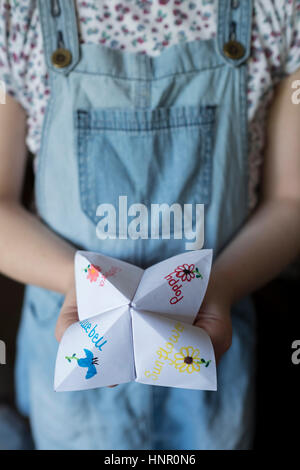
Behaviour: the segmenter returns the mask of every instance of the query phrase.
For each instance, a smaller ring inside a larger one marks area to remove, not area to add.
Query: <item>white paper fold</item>
[[[214,356],[211,342],[209,336],[201,329],[179,321],[147,312],[132,311],[133,325],[133,338],[136,374],[136,381],[146,384],[165,386],[171,386],[194,389],[216,390],[216,370],[214,366]]]
[[[55,391],[61,391],[82,390],[118,384],[135,380],[135,371],[132,340],[131,317],[128,306],[123,306],[103,313],[90,319],[75,323],[67,330],[59,346],[55,375]]]
[[[79,321],[67,329],[60,343],[57,355],[54,385],[55,391],[83,390],[134,381],[147,384],[206,390],[217,390],[216,368],[213,348],[209,337],[205,331],[192,325],[198,312],[206,291],[211,268],[212,250],[199,250],[184,253],[163,261],[145,270],[117,259],[90,252],[78,251],[75,257],[75,268],[76,290]]]

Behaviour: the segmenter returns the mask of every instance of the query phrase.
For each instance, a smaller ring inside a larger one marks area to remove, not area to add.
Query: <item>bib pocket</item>
[[[211,195],[212,160],[216,106],[179,106],[177,107],[148,109],[110,108],[76,109],[74,114],[77,149],[80,195],[82,210],[94,224],[98,224],[97,207],[102,204],[111,204],[117,211],[120,196],[126,196],[128,207],[134,204],[144,204],[149,210],[152,204],[182,205],[187,204],[209,204]]]
[[[29,308],[30,316],[40,325],[48,325],[51,320],[56,321],[62,307],[65,297],[64,295],[57,292],[51,291],[35,286],[30,286],[28,293],[25,298],[24,308]]]

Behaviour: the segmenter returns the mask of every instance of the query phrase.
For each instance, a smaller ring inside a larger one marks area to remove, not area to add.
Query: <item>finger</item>
[[[76,311],[71,311],[67,312],[62,310],[57,322],[55,332],[55,336],[58,342],[60,342],[65,332],[70,326],[78,321],[78,315]]]
[[[231,344],[232,331],[230,325],[228,325],[225,327],[217,322],[208,320],[210,319],[206,319],[201,319],[196,322],[195,326],[199,327],[206,331],[210,338],[213,346],[215,356],[216,364],[218,364],[222,356],[229,348]]]

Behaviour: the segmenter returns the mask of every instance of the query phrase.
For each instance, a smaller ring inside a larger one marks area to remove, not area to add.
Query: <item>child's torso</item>
[[[109,0],[111,1],[76,2],[80,39],[81,43],[101,44],[111,48],[156,56],[172,45],[181,42],[214,38],[216,33],[217,0],[203,0],[196,2],[185,0],[122,0]],[[275,2],[264,2],[256,0],[254,4],[254,12],[252,32],[252,53],[248,63],[248,107],[250,150],[249,158],[250,162],[250,202],[253,207],[257,199],[255,190],[259,180],[259,169],[263,158],[264,144],[265,114],[274,86],[278,81],[281,73],[284,49],[283,44],[287,38],[298,31],[292,31],[292,1],[280,12],[280,6],[287,3],[279,0]],[[27,0],[26,4],[10,6],[8,1],[1,4],[4,15],[4,27],[8,42],[1,45],[0,60],[0,70],[5,67],[4,52],[8,55],[11,63],[11,75],[5,77],[8,91],[16,95],[28,113],[28,127],[27,144],[32,153],[37,154],[39,150],[45,110],[51,93],[49,81],[44,55],[42,35],[38,9],[36,0]],[[291,57],[291,62],[300,61],[300,53],[298,57]],[[283,30],[287,25],[291,29],[286,31],[283,36]],[[287,21],[285,27],[281,21],[282,17]],[[299,40],[299,35],[292,38],[294,42]]]

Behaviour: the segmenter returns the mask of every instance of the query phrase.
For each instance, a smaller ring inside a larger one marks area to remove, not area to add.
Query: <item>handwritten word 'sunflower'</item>
[[[156,360],[152,371],[145,371],[145,377],[151,378],[155,381],[158,380],[160,374],[162,370],[165,363],[172,365],[174,364],[174,360],[169,357],[173,352],[175,345],[178,341],[180,336],[184,329],[184,324],[177,322],[171,332],[173,334],[168,338],[168,342],[165,343],[164,347],[160,347],[156,352],[157,356],[158,356],[158,360]]]

